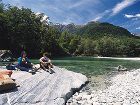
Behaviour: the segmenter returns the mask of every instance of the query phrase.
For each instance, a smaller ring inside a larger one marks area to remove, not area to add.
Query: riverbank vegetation
[[[43,19],[44,15],[43,13],[38,15],[35,13],[30,9],[22,7],[22,8],[15,7],[8,5],[4,5],[1,1],[0,6],[0,49],[10,49],[15,55],[16,56],[20,56],[19,55],[22,50],[26,50],[29,54],[29,56],[35,58],[39,57],[42,53],[47,51],[48,52],[53,56],[79,55],[88,56],[126,56],[130,56],[134,57],[136,56],[140,56],[139,51],[140,53],[140,37],[132,35],[130,32],[123,28],[107,23],[94,22],[90,22],[85,25],[79,25],[71,24],[67,25],[55,24],[49,24],[49,25],[41,21]]]

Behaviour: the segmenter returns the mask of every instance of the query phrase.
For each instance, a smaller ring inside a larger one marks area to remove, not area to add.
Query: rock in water
[[[51,74],[45,71],[40,70],[42,71],[36,73],[35,75],[31,75],[30,73],[26,72],[19,71],[15,71],[12,76],[13,76],[14,79],[16,79],[16,83],[20,85],[17,90],[15,90],[12,92],[11,92],[0,94],[0,103],[3,105],[8,105],[6,104],[13,105],[64,105],[66,102],[72,95],[75,90],[80,88],[87,80],[87,77],[79,73],[77,73],[61,68],[55,66],[53,70],[54,70],[55,73]]]
[[[117,68],[118,71],[127,71],[127,68],[126,68],[121,65],[120,64]]]

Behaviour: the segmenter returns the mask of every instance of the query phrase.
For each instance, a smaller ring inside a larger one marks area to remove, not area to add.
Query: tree
[[[74,55],[76,54],[74,54],[80,43],[80,37],[75,35],[73,36],[71,36],[71,40],[69,44],[69,53]]]
[[[8,49],[9,47],[9,39],[7,33],[8,35],[8,29],[7,25],[8,23],[8,19],[6,15],[5,14],[5,10],[3,2],[2,4],[0,0],[0,49]]]
[[[41,20],[37,17],[36,16],[30,9],[22,8],[20,9],[16,7],[9,7],[5,14],[8,18],[8,36],[10,39],[10,49],[16,53],[24,49],[34,54],[31,55],[34,56],[38,55],[36,49],[37,51],[40,46],[40,39],[42,24],[40,21]]]
[[[97,49],[98,49],[100,55],[105,56],[115,56],[117,53],[118,47],[118,43],[116,39],[114,38],[108,37],[104,36],[106,37],[101,38],[98,43]]]
[[[69,44],[71,40],[70,34],[66,31],[65,31],[63,32],[62,32],[60,37],[59,38],[59,42],[60,46],[64,49],[65,52],[69,53]]]

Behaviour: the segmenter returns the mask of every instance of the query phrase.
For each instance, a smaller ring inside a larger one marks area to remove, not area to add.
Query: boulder
[[[17,71],[13,72],[12,78],[14,78],[15,79],[17,84],[20,85],[15,91],[6,93],[0,94],[0,103],[4,105],[10,104],[11,105],[64,105],[69,98],[79,89],[80,89],[83,84],[87,81],[87,77],[79,73],[74,73],[76,72],[69,71],[63,68],[61,68],[54,66],[53,71],[56,73],[51,74],[45,71],[41,70],[40,69],[37,73],[33,75],[27,72],[21,71]]]
[[[9,61],[13,61],[14,59],[12,54],[10,50],[0,50],[0,61],[9,62]]]
[[[117,68],[118,71],[127,71],[128,69],[124,67],[121,65],[120,64]]]

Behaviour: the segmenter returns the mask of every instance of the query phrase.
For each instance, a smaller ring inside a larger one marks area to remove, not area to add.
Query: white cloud
[[[140,19],[140,14],[136,14],[132,15],[128,14],[123,15],[127,18],[131,19],[136,20]]]
[[[98,21],[104,17],[104,16],[108,15],[111,11],[109,10],[105,10],[104,12],[96,16],[92,21]]]
[[[140,32],[140,29],[137,27],[140,27],[140,19],[135,21],[132,17],[132,19],[130,19],[127,21],[125,21],[118,25],[127,29],[131,32],[133,33],[138,32]]]
[[[135,3],[137,0],[123,0],[123,1],[115,5],[115,6],[112,10],[112,15],[115,15],[127,7]]]
[[[140,27],[135,28],[138,30],[140,30]]]
[[[96,18],[91,21],[98,21],[103,17],[101,16],[97,16]]]
[[[62,23],[63,24],[64,24],[67,25],[65,24],[76,23],[78,21],[81,21],[81,19],[79,15],[74,13],[69,14],[67,15]],[[79,20],[77,20],[77,19],[78,19]]]
[[[85,4],[85,0],[81,0],[80,2],[75,3],[75,4],[70,6],[70,8],[73,8],[78,7],[84,4]]]
[[[106,10],[102,13],[96,16],[93,20],[93,21],[97,21],[108,15],[108,19],[109,18],[112,16],[117,14],[124,9],[129,6],[132,5],[137,1],[139,0],[121,0],[123,1],[119,3],[114,6],[114,8]],[[129,18],[133,18],[135,16],[131,15],[125,14],[125,17]],[[136,14],[136,17],[140,17],[140,14]],[[135,19],[136,21],[136,18]]]
[[[66,18],[66,20],[61,23],[65,25],[72,23],[72,20],[68,18],[67,20]]]
[[[93,5],[101,3],[100,2],[100,0],[81,0],[81,1],[74,4],[70,6],[70,8],[74,8],[87,4],[92,3]]]
[[[124,14],[126,15],[123,15],[127,18],[132,18],[136,16],[132,15]]]
[[[104,16],[109,15],[108,18],[109,18],[114,15],[115,15],[120,12],[120,11],[133,4],[137,1],[135,0],[122,0],[122,2],[120,2],[114,6],[114,8],[107,10],[104,12],[98,15],[97,14],[97,18],[96,16],[94,20],[93,18],[93,21],[97,21],[103,18]],[[133,17],[133,15],[129,15],[125,14],[125,18],[126,17],[130,18]]]
[[[134,15],[138,18],[140,18],[140,14],[138,14]]]

